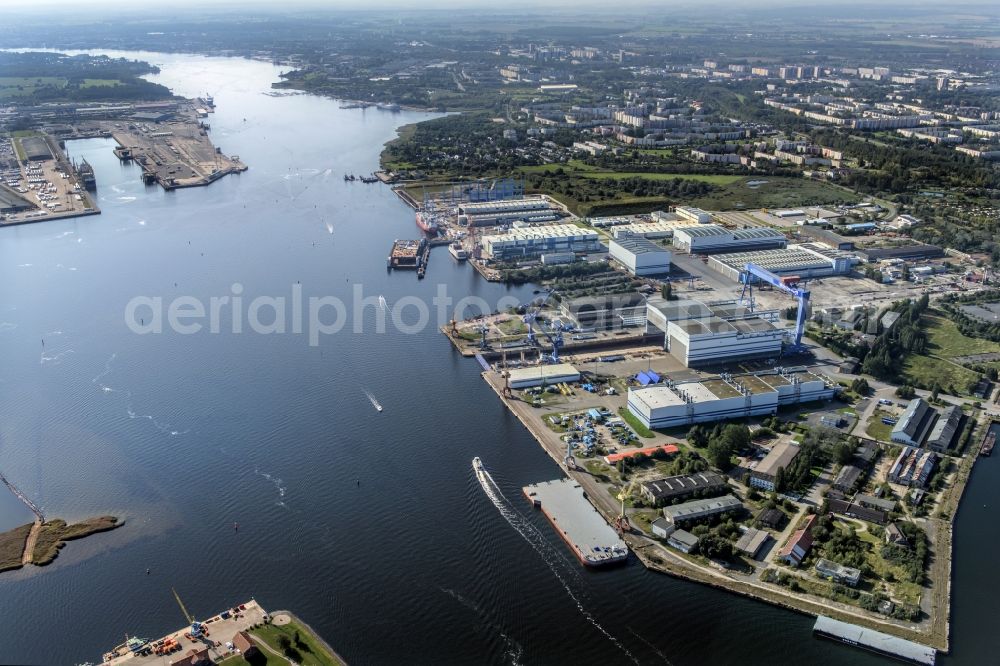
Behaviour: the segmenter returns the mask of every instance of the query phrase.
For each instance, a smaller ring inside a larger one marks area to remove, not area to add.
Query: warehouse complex
[[[513,229],[503,234],[484,236],[482,242],[484,252],[494,259],[520,258],[555,252],[585,252],[596,251],[602,247],[597,232],[583,229],[573,224],[553,224]]]
[[[731,229],[715,224],[706,224],[698,226],[689,226],[676,229],[673,235],[673,245],[676,250],[693,254],[710,254],[726,252],[784,248],[787,244],[787,240],[781,232],[771,229],[759,227],[740,229]]]
[[[555,220],[560,217],[559,211],[547,200],[539,198],[515,199],[461,204],[458,209],[458,223],[462,225],[475,226],[493,226],[510,223],[517,221],[542,222]]]
[[[723,364],[738,360],[775,357],[781,354],[784,332],[765,318],[773,313],[754,314],[744,307],[733,302],[706,304],[694,300],[668,301],[658,297],[649,298],[646,306],[647,328],[651,326],[664,332],[664,348],[688,367]]]
[[[793,275],[803,278],[812,278],[848,274],[859,261],[855,256],[847,252],[812,243],[797,245],[790,245],[786,248],[748,252],[728,253],[710,257],[707,263],[708,267],[737,282],[742,282],[746,263],[752,263],[780,276]]]
[[[615,238],[626,236],[640,236],[651,239],[664,238],[672,238],[675,230],[691,226],[688,220],[659,220],[651,222],[639,222],[614,226],[611,230],[612,234]]]
[[[836,390],[833,384],[824,378],[800,368],[792,369],[779,368],[770,372],[735,376],[726,374],[709,380],[661,384],[640,388],[629,388],[627,406],[630,412],[648,428],[666,428],[761,415],[775,414],[779,406],[832,398]]]
[[[628,272],[637,276],[645,276],[669,273],[671,264],[671,253],[663,247],[643,237],[624,236],[613,240],[609,243],[609,256],[625,267]]]

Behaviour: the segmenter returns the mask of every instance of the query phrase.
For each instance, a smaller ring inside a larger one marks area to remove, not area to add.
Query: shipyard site
[[[453,261],[464,261],[487,280],[535,282],[535,297],[508,311],[480,313],[441,328],[460,354],[477,359],[483,378],[567,475],[524,487],[524,493],[584,567],[604,567],[634,556],[648,567],[817,616],[816,634],[917,664],[933,664],[938,649],[947,650],[951,522],[937,517],[957,502],[980,451],[987,456],[997,433],[990,411],[961,398],[869,379],[859,382],[860,362],[843,350],[889,338],[911,302],[933,303],[987,292],[993,277],[975,258],[929,245],[901,242],[893,232],[898,216],[887,210],[859,236],[837,234],[825,220],[852,214],[856,207],[726,212],[687,207],[611,218],[577,218],[550,197],[528,195],[511,183],[482,189],[463,185],[413,201],[418,239],[407,246],[414,265],[425,264],[432,243],[449,247]],[[830,561],[825,540],[845,530],[873,533],[892,547],[859,568]],[[915,586],[893,570],[893,548],[913,548],[936,552]],[[983,377],[977,395],[993,398],[992,383]]]
[[[117,144],[113,151],[121,162],[135,164],[144,183],[168,190],[208,185],[224,176],[245,171],[248,167],[235,156],[227,156],[211,142],[209,116],[214,110],[214,100],[208,96],[193,100],[141,102],[125,104],[90,104],[60,103],[17,107],[15,117],[18,122],[33,127],[0,137],[0,226],[99,214],[95,193],[98,187],[93,168],[86,160],[75,160],[66,154],[66,141],[90,138],[112,138]]]

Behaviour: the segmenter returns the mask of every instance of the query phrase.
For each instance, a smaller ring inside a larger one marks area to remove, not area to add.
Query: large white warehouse
[[[804,279],[848,274],[859,261],[853,254],[815,243],[807,243],[799,245],[790,245],[784,249],[731,253],[716,255],[708,259],[708,267],[736,281],[740,281],[747,263],[752,263],[762,267],[778,275],[795,275]]]
[[[689,367],[717,364],[721,365],[740,360],[780,356],[785,332],[760,316],[749,312],[745,307],[732,303],[704,304],[698,301],[667,301],[655,296],[647,300],[647,325],[665,332],[665,349]]]
[[[699,208],[682,206],[675,207],[674,213],[682,219],[700,224],[707,224],[711,222],[712,217],[710,213]]]
[[[515,229],[502,234],[484,236],[482,240],[484,252],[493,259],[500,259],[538,255],[544,253],[583,251],[594,251],[602,248],[597,232],[583,229],[575,225],[567,224],[557,224]]]
[[[783,248],[787,245],[787,240],[783,234],[775,230],[759,227],[740,229],[730,229],[714,224],[678,228],[674,230],[672,243],[675,249],[693,254],[709,254],[739,250],[744,251]]]
[[[469,203],[463,203],[458,208],[458,224],[474,226],[493,226],[520,220],[532,222],[543,222],[560,218],[559,212],[549,201],[539,198],[531,198]]]
[[[708,380],[629,389],[627,407],[647,428],[666,428],[776,413],[779,406],[832,398],[836,390],[832,382],[803,369],[779,369],[771,372],[753,375],[725,376]]]
[[[645,238],[625,236],[609,242],[609,256],[620,263],[632,274],[638,276],[643,276],[669,273],[671,262],[671,253],[663,247]]]
[[[551,365],[542,365],[509,370],[509,384],[512,389],[520,389],[545,385],[552,385],[564,382],[578,382],[581,376],[575,367],[569,364],[553,364]]]

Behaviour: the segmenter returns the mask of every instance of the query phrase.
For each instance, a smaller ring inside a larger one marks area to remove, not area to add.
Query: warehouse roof
[[[721,497],[695,500],[676,505],[668,506],[663,509],[664,516],[673,521],[683,520],[689,516],[693,517],[698,516],[706,512],[716,512],[730,511],[742,507],[740,500],[733,495],[726,495]]]
[[[926,430],[936,413],[925,400],[919,397],[911,400],[892,430],[892,436],[903,435],[918,443],[921,436]]]
[[[798,454],[800,450],[798,444],[788,440],[784,440],[776,444],[765,457],[756,467],[752,473],[769,476],[775,476],[779,468],[786,468],[794,459]]]
[[[562,363],[560,364],[545,365],[523,368],[517,368],[509,370],[509,380],[513,384],[538,378],[543,379],[562,377],[574,375],[579,376],[579,373],[575,367],[570,364]]]
[[[616,245],[633,254],[642,254],[653,253],[668,254],[669,250],[641,236],[623,236],[609,242],[612,246]]]
[[[587,297],[579,297],[563,303],[562,308],[572,313],[581,312],[593,312],[634,307],[643,303],[643,297],[637,293]]]
[[[927,444],[935,448],[945,449],[949,447],[957,431],[963,415],[962,411],[958,405],[950,405],[942,410],[938,419],[932,428],[927,439]]]
[[[709,471],[704,471],[689,475],[680,475],[667,477],[645,482],[642,485],[644,491],[657,500],[669,499],[674,497],[688,495],[701,490],[727,487],[727,483],[719,474]]]
[[[677,321],[686,319],[707,317],[712,315],[712,310],[707,306],[699,301],[691,300],[686,300],[668,301],[660,297],[652,297],[647,300],[647,307],[655,309],[658,312],[668,321]]]
[[[768,532],[754,528],[747,529],[736,543],[736,549],[746,553],[752,557],[756,555],[757,553],[770,537]]]

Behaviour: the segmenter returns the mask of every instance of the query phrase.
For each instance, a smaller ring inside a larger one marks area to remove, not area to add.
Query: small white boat
[[[383,407],[373,395],[369,391],[365,391],[366,395],[373,406],[379,412],[383,412]]]

